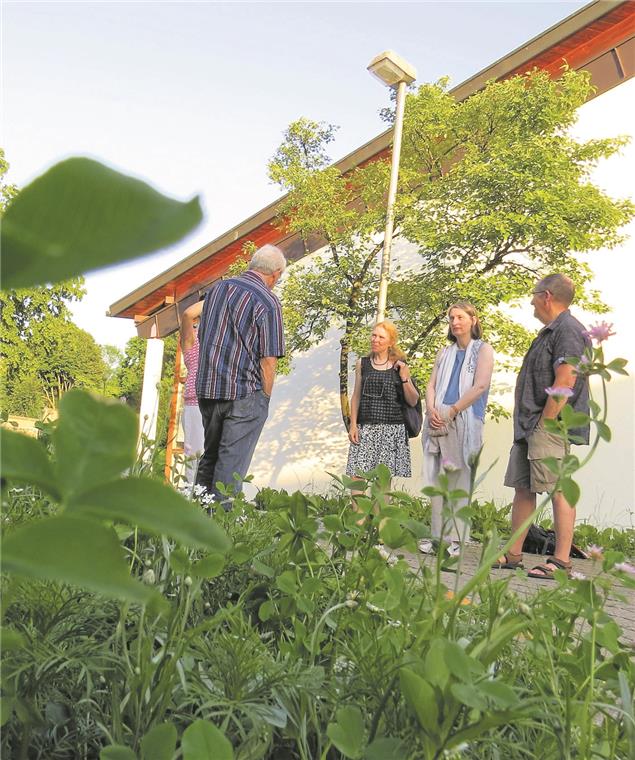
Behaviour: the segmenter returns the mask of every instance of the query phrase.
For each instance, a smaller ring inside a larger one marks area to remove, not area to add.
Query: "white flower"
[[[193,582],[191,577],[190,576],[186,576],[184,579],[184,584],[189,587],[191,586]]]
[[[144,571],[142,578],[143,582],[148,585],[154,585],[156,581],[155,573],[152,568],[149,568]]]
[[[342,656],[338,656],[334,662],[333,669],[336,674],[342,674],[349,673],[354,671],[354,663],[346,658]]]
[[[570,575],[571,578],[575,580],[585,580],[586,576],[582,573],[577,571],[572,571]]]

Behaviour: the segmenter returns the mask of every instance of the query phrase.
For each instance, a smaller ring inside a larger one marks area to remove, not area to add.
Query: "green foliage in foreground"
[[[48,450],[43,443],[2,430],[3,512],[2,579],[2,755],[19,758],[182,759],[387,760],[428,760],[450,756],[524,758],[538,746],[543,757],[624,758],[635,756],[634,667],[622,631],[606,610],[607,594],[618,583],[634,588],[633,569],[619,552],[606,552],[601,578],[571,580],[558,572],[555,583],[525,602],[509,591],[509,577],[492,581],[489,567],[501,550],[493,530],[475,574],[463,584],[459,571],[445,582],[443,553],[430,565],[387,562],[377,544],[414,551],[428,530],[410,496],[389,493],[389,473],[383,466],[367,475],[368,496],[355,498],[366,519],[351,510],[350,494],[361,482],[341,479],[341,509],[324,514],[320,500],[298,493],[273,495],[266,513],[236,499],[233,512],[212,518],[161,483],[134,474],[137,420],[130,410],[75,389],[64,396]],[[192,209],[180,207],[100,166],[70,161],[35,182],[4,229],[11,258],[9,285],[31,287],[37,277],[69,277],[82,269],[137,255],[192,225]],[[572,476],[581,463],[569,456],[558,469],[559,484],[570,498],[579,492]],[[623,363],[605,366],[597,349],[584,370],[610,377],[609,370],[623,371]],[[67,214],[71,199],[75,217],[101,237],[91,246]],[[592,410],[597,441],[611,437],[598,405]],[[447,477],[441,476],[437,490],[447,504],[461,495],[448,491]],[[144,225],[163,212],[168,227],[144,232]],[[570,418],[564,413],[551,432],[566,436]],[[75,196],[79,178],[91,204]],[[118,189],[132,202],[120,211]],[[43,229],[52,209],[61,215]]]
[[[350,482],[344,479],[327,510],[321,497],[269,492],[267,512],[238,499],[232,512],[217,517],[234,544],[225,564],[173,541],[122,528],[119,532],[130,571],[166,600],[166,611],[105,599],[69,585],[29,578],[5,580],[2,753],[8,757],[86,758],[209,758],[326,759],[354,758],[410,760],[454,756],[527,758],[538,744],[544,757],[628,758],[634,747],[632,704],[635,676],[629,645],[605,607],[610,588],[620,581],[635,589],[629,574],[610,569],[624,557],[615,551],[604,561],[604,572],[594,580],[568,580],[564,574],[525,600],[509,589],[510,576],[490,579],[488,566],[499,550],[497,534],[482,548],[481,569],[466,585],[455,575],[441,575],[443,557],[387,563],[382,554],[395,545],[414,552],[416,540],[429,534],[420,501],[401,493],[386,494],[387,471],[370,472],[368,497],[359,504],[370,516],[362,527],[350,506]],[[4,492],[5,529],[11,537],[25,522],[24,510],[47,514],[56,507],[31,488]],[[41,518],[29,513],[25,524]]]

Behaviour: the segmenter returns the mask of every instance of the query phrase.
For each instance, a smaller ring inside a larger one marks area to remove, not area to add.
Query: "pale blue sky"
[[[388,91],[368,75],[365,65],[380,51],[392,48],[416,66],[420,83],[448,75],[456,85],[583,6],[584,2],[358,2],[284,3],[36,2],[3,0],[2,7],[3,144],[11,167],[9,180],[22,186],[48,166],[68,155],[87,154],[149,181],[166,193],[186,199],[200,192],[207,215],[200,228],[183,243],[140,262],[88,277],[89,293],[76,311],[77,321],[100,341],[121,344],[135,333],[131,323],[103,317],[108,305],[275,199],[279,193],[266,177],[266,163],[275,150],[288,123],[302,115],[340,125],[331,155],[336,160],[384,130],[377,111],[388,103]]]

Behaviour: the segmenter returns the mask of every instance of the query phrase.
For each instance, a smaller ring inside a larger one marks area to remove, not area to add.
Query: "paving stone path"
[[[619,581],[615,581],[604,609],[615,619],[623,631],[622,640],[635,648],[635,591],[622,586]],[[520,577],[513,571],[503,570],[491,570],[491,577],[495,579],[505,578],[511,576],[510,589],[522,596],[530,596],[542,588],[554,587],[555,581],[532,579],[524,575]],[[470,545],[464,548],[464,556],[462,560],[460,583],[463,584],[473,576],[479,565],[481,546]],[[602,574],[601,562],[572,559],[573,569],[589,578]],[[417,556],[399,549],[395,554],[402,556],[413,569],[418,569],[421,555]],[[542,563],[545,559],[538,555],[524,554],[524,563],[526,570]],[[456,576],[452,573],[442,572],[443,582],[450,588],[454,586]],[[430,565],[437,561],[435,557],[427,556],[423,564]]]

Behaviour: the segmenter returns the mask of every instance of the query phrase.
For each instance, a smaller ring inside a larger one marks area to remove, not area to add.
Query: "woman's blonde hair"
[[[398,339],[398,331],[396,325],[390,321],[385,320],[375,324],[373,329],[378,327],[382,327],[388,335],[390,342],[388,350],[388,356],[393,362],[399,360],[406,361],[406,355],[397,343]]]
[[[471,328],[471,339],[478,339],[482,338],[482,329],[479,317],[475,307],[468,301],[458,301],[450,306],[447,310],[447,316],[450,317],[450,312],[454,309],[460,309],[475,319],[475,321]],[[456,342],[456,337],[452,334],[451,327],[449,327],[447,337],[452,342]]]

